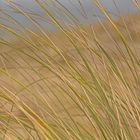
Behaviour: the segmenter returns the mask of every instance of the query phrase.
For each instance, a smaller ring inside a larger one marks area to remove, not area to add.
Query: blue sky
[[[118,6],[122,12],[123,11],[134,10],[134,6],[135,7],[131,0],[99,0],[106,8],[111,10],[112,12],[116,10],[115,9],[114,2],[112,1],[115,1]],[[38,8],[37,4],[35,4],[35,0],[10,0],[18,3],[20,3],[22,5],[26,6],[24,7],[32,8],[38,10],[39,10],[39,6]],[[76,6],[78,7],[79,5],[78,0],[58,0],[67,7],[70,8],[74,8],[72,7]],[[81,2],[85,7],[85,8],[87,11],[92,8],[93,4],[93,1],[95,0],[80,0]],[[0,0],[0,7],[3,7],[6,0]],[[46,0],[42,0],[40,1],[44,1]],[[48,1],[52,1],[51,0],[48,0]],[[52,0],[53,1],[54,1],[56,0]],[[140,0],[137,0],[139,1],[140,1]]]
[[[93,1],[95,0],[80,0],[80,1],[84,7],[85,10],[87,15],[88,15],[88,19],[85,20],[85,19],[82,15],[81,11],[79,10],[80,8],[80,3],[79,5],[78,0],[58,0],[66,7],[82,22],[90,22],[95,20],[96,19],[95,16],[96,14],[100,16],[101,14],[97,7],[93,4]],[[127,11],[132,12],[136,11],[136,5],[135,7],[133,2],[132,4],[132,0],[104,0],[100,0],[100,1],[105,8],[110,12],[114,14],[118,13],[117,12],[117,10],[114,4],[114,1],[115,1],[117,6],[118,6],[121,13],[127,14],[129,12]],[[42,15],[46,13],[35,3],[35,0],[12,0],[14,1],[21,5]],[[23,16],[16,14],[11,14],[10,12],[7,14],[10,14],[18,20],[24,24],[28,24],[28,21]],[[6,3],[6,0],[0,0],[0,9],[5,9],[6,4],[3,3]],[[51,28],[51,25],[42,21],[40,22],[45,25],[49,28]],[[57,10],[56,15],[57,16],[61,18],[62,17],[63,19],[63,17]],[[42,1],[46,1],[46,0],[40,0]],[[51,6],[51,4],[47,4],[50,6]],[[48,0],[47,1],[52,1],[50,0]],[[53,1],[55,1],[56,0],[52,0]]]

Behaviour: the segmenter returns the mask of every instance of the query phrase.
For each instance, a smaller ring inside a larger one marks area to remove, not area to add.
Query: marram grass
[[[11,6],[11,11],[15,12],[26,19],[32,27],[26,26],[6,12],[6,9],[1,9],[0,13],[4,15],[2,19],[9,22],[0,22],[0,29],[3,34],[7,35],[9,39],[4,36],[0,36],[0,46],[1,50],[0,55],[0,139],[3,140],[140,140],[140,97],[139,93],[140,89],[140,84],[139,35],[139,13],[133,16],[124,17],[122,16],[116,22],[98,0],[93,0],[93,4],[95,4],[106,18],[104,22],[97,16],[98,21],[94,24],[82,25],[76,16],[58,0],[43,1],[39,0],[33,1],[44,10],[45,15],[33,12],[32,9],[27,9],[15,2],[7,1],[7,5]],[[48,31],[40,24],[38,18],[56,26],[57,30],[52,32]],[[73,23],[72,27],[55,16],[56,12],[54,9],[56,9]],[[86,16],[86,12],[83,4],[79,1],[82,13]],[[133,0],[132,2],[139,10],[139,1]],[[55,7],[52,10],[51,6]]]

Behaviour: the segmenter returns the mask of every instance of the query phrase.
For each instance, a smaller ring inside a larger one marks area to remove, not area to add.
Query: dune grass
[[[93,4],[95,4],[105,16],[107,20],[103,22],[98,16],[98,23],[86,25],[81,24],[78,18],[58,0],[52,1],[48,4],[47,1],[35,0],[34,2],[43,9],[46,15],[41,15],[23,7],[15,2],[6,1],[13,11],[24,17],[29,21],[33,28],[29,28],[13,17],[3,9],[0,11],[3,15],[8,24],[0,22],[0,28],[3,34],[8,35],[9,39],[4,36],[0,36],[0,46],[1,50],[0,55],[0,139],[3,140],[139,140],[140,135],[140,100],[139,89],[140,82],[139,39],[138,41],[139,31],[137,28],[134,15],[126,19],[123,15],[119,20],[115,21],[98,0],[93,0]],[[56,26],[57,31],[51,32],[47,31],[39,22],[39,18]],[[55,16],[56,12],[49,4],[53,6],[73,23],[71,26],[59,19]],[[139,8],[139,2],[135,0],[131,2]],[[80,1],[81,10],[86,16],[86,12]]]

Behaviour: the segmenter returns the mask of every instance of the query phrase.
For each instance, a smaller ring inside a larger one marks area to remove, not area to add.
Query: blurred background
[[[57,29],[56,25],[54,25],[51,19],[46,13],[35,0],[0,0],[0,23],[3,23],[4,25],[13,26],[11,27],[17,30],[18,30],[18,27],[14,24],[13,20],[15,19],[21,24],[25,27],[36,29],[32,22],[27,17],[26,15],[21,14],[22,12],[27,14],[45,30],[49,31],[53,31]],[[75,24],[73,20],[71,19],[61,11],[62,9],[66,12],[64,13],[74,16],[74,17],[78,23],[83,24],[88,24],[97,21],[97,17],[103,20],[105,19],[104,15],[101,12],[96,5],[95,6],[94,0],[38,0],[42,3],[43,3],[48,10],[52,15],[56,17],[57,21],[58,19],[62,26],[74,25]],[[134,0],[99,0],[101,4],[105,7],[107,11],[113,18],[117,18],[121,15],[130,15],[137,12],[138,10],[133,1]],[[8,35],[2,31],[0,31],[0,35],[4,36],[5,34],[8,38]],[[61,10],[60,9],[59,7],[61,7]],[[13,19],[10,18],[12,17]]]

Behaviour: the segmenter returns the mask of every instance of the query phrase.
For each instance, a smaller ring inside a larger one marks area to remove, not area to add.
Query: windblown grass
[[[34,0],[44,11],[47,14],[43,18],[56,26],[58,30],[55,32],[47,32],[38,22],[37,18],[42,18],[42,15],[26,10],[20,5],[13,2],[8,2],[12,9],[31,22],[34,28],[28,28],[3,10],[1,12],[10,24],[0,23],[0,29],[14,40],[7,39],[1,36],[0,41],[1,48],[0,59],[0,139],[5,140],[93,140],[136,140],[140,139],[140,97],[139,93],[140,89],[140,84],[139,37],[139,16],[122,17],[115,22],[98,0],[93,1],[105,16],[107,21],[103,22],[98,16],[98,22],[90,25],[81,25],[77,18],[62,4],[58,0],[50,1],[52,5],[71,21],[73,22],[74,26],[63,25],[61,21],[54,16],[55,10],[48,8],[47,1]],[[133,3],[139,7],[139,2],[134,0]],[[80,3],[83,13],[87,14]]]

